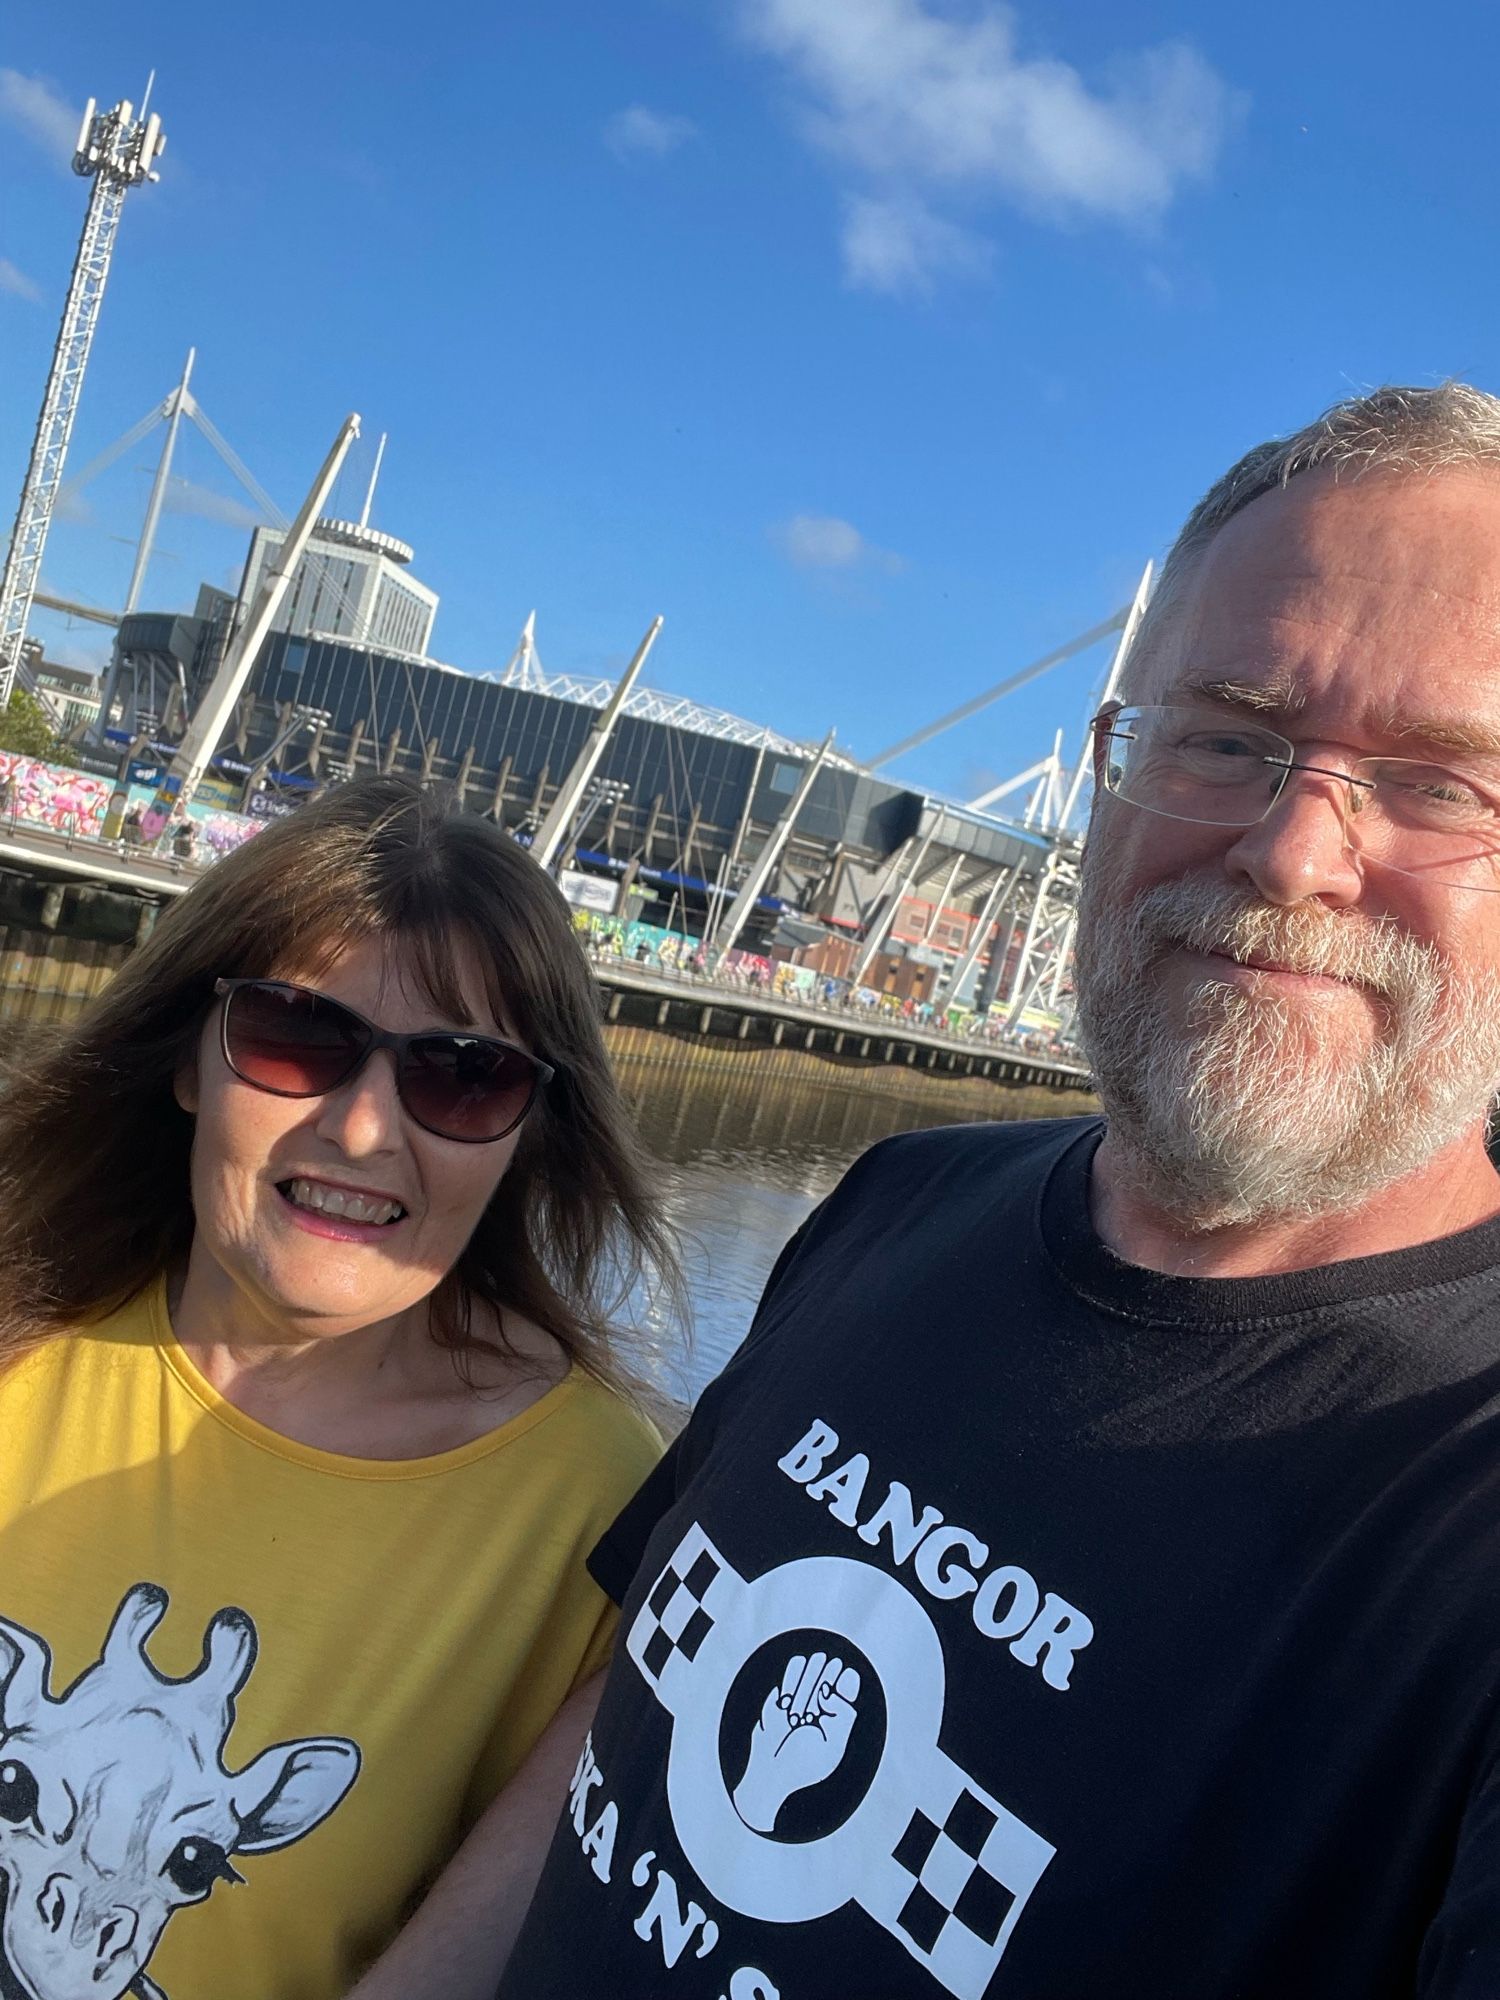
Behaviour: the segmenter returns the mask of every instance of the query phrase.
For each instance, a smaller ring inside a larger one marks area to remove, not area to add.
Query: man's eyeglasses
[[[1190,705],[1106,709],[1093,722],[1104,749],[1104,788],[1125,801],[1166,817],[1197,824],[1247,828],[1267,818],[1294,773],[1309,773],[1338,782],[1346,845],[1362,859],[1441,886],[1500,893],[1500,766],[1491,774],[1465,773],[1418,760],[1381,756],[1361,757],[1340,769],[1299,760],[1294,743],[1273,730]]]
[[[417,1124],[438,1136],[465,1143],[494,1142],[519,1127],[555,1069],[519,1047],[497,1038],[457,1032],[388,1033],[347,1007],[311,989],[280,981],[220,978],[214,990],[222,999],[221,1046],[228,1068],[243,1081],[269,1093],[292,1098],[320,1097],[344,1085],[376,1049],[389,1048],[394,1054],[399,1101]]]

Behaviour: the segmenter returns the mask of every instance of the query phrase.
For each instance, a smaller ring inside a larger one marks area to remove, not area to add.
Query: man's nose
[[[1363,892],[1363,873],[1348,840],[1348,821],[1351,808],[1349,781],[1335,773],[1295,770],[1289,772],[1281,793],[1264,819],[1244,829],[1225,852],[1225,868],[1234,880],[1251,886],[1269,903],[1285,906],[1316,900],[1336,908],[1354,904]]]
[[[394,1052],[382,1048],[370,1056],[350,1080],[322,1100],[316,1126],[319,1135],[334,1141],[351,1159],[394,1150],[402,1140],[402,1115],[396,1083]]]

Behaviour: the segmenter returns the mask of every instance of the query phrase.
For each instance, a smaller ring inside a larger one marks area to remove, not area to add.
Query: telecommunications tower
[[[147,115],[151,86],[149,82],[139,117],[128,100],[101,114],[92,98],[86,107],[73,160],[73,170],[93,183],[0,588],[0,710],[7,704],[18,671],[42,558],[109,269],[125,194],[144,181],[158,179],[154,165],[165,143],[157,114]]]

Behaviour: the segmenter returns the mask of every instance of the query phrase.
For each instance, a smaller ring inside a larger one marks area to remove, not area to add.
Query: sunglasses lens
[[[445,1034],[418,1038],[409,1045],[400,1073],[400,1095],[414,1119],[437,1135],[471,1142],[501,1138],[521,1122],[529,1107],[536,1088],[537,1070],[524,1052],[469,1037]]]
[[[304,990],[259,983],[235,989],[229,997],[225,1025],[225,1042],[230,1065],[245,1082],[284,1095],[297,1097],[324,1094],[337,1086],[351,1071],[366,1042],[360,1023],[337,1005]]]

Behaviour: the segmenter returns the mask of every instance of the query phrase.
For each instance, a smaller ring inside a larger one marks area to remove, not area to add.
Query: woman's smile
[[[298,1176],[276,1182],[276,1192],[294,1224],[314,1235],[350,1242],[384,1242],[409,1217],[406,1207],[395,1197],[334,1182]]]

